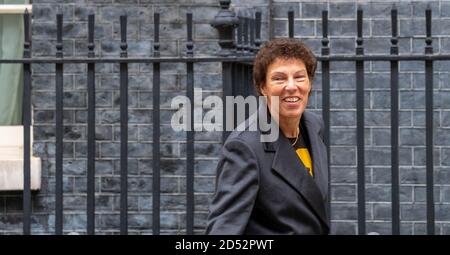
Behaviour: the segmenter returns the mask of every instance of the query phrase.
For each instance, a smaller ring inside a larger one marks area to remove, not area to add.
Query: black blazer
[[[221,157],[217,167],[216,190],[210,206],[206,234],[329,234],[329,218],[327,205],[329,196],[328,185],[328,176],[327,153],[323,138],[323,122],[320,117],[312,113],[305,111],[300,119],[310,140],[310,152],[313,163],[314,178],[310,176],[286,137],[280,131],[278,140],[274,142],[260,142],[261,131],[249,131],[249,127],[257,124],[256,113],[248,119],[245,131],[233,131],[224,144]]]

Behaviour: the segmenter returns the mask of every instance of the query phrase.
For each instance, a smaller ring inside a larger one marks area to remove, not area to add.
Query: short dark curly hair
[[[253,69],[253,80],[256,92],[260,95],[262,86],[263,86],[266,80],[266,76],[269,65],[273,63],[277,58],[288,59],[298,59],[304,62],[310,82],[314,80],[315,73],[317,66],[317,61],[315,56],[309,47],[305,45],[302,41],[292,38],[276,38],[278,39],[273,39],[265,43],[263,47],[258,52],[254,60]]]

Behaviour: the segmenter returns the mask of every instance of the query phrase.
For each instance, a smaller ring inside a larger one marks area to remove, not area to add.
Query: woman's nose
[[[289,78],[287,83],[285,89],[289,91],[292,91],[297,89],[297,85],[296,87],[295,82],[293,78]]]

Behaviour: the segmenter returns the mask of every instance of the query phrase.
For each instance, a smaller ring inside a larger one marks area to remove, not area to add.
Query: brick
[[[353,204],[348,203],[344,204],[340,204],[332,203],[331,207],[331,211],[335,213],[331,215],[333,221],[334,220],[357,220],[357,209],[356,204],[352,203]]]
[[[446,167],[442,167],[436,166],[434,167],[435,173],[435,184],[445,184],[449,183],[450,179],[450,169]]]
[[[417,148],[413,148],[414,158],[414,165],[419,166],[425,166],[426,164],[426,149],[424,148],[419,148],[415,147]],[[435,165],[440,165],[440,153],[439,149],[434,149],[433,152],[433,156],[434,160],[433,160]]]
[[[404,61],[406,62],[402,62],[399,64],[399,68],[400,72],[423,72],[424,70],[424,64],[420,62],[416,61]]]
[[[400,183],[409,184],[416,184],[425,183],[425,176],[426,170],[422,167],[401,167],[400,170]]]
[[[439,17],[439,1],[428,1],[424,2],[418,1],[419,2],[414,2],[414,4],[412,4],[412,13],[414,17],[425,17],[425,11],[430,5],[432,12],[432,16],[437,17]]]
[[[434,102],[434,107],[440,109],[448,109],[450,108],[450,104],[448,99],[450,96],[450,92],[446,91],[439,91],[441,92],[434,93],[435,103]]]
[[[354,111],[332,111],[330,115],[330,122],[332,126],[356,126],[356,112]]]
[[[203,143],[195,143],[194,146],[195,156],[198,157],[213,157],[217,155],[219,155],[220,149],[221,151],[222,146],[221,144]],[[181,155],[186,155],[186,144],[181,144]]]
[[[366,111],[365,114],[365,125],[368,126],[390,126],[390,112],[386,111]]]
[[[332,147],[330,151],[330,163],[336,165],[355,165],[356,163],[356,151],[354,147]]]
[[[302,18],[322,18],[322,12],[323,10],[327,10],[327,7],[325,3],[314,3],[304,2],[302,3],[301,4],[301,10]]]
[[[294,18],[296,19],[300,17],[300,3],[273,3],[272,8],[272,13],[273,17],[280,18],[288,18],[288,11],[292,10],[293,12],[294,10]],[[303,7],[304,9],[304,5],[303,3]]]
[[[450,166],[450,149],[448,148],[442,148],[442,154],[441,152],[442,159],[441,164],[445,166]]]
[[[160,218],[161,216],[161,226],[162,228],[171,229],[178,229],[178,226],[181,226],[181,221],[183,217],[180,218],[179,214],[175,213],[163,212],[165,213],[161,213]]]
[[[377,146],[378,145],[389,145],[391,144],[391,140],[390,133],[391,135],[390,129],[384,129],[386,128],[378,129],[378,128],[372,130],[372,135],[373,145]]]
[[[438,129],[435,133],[434,142],[435,140],[434,144],[437,145],[448,146],[450,143],[450,130],[448,129]]]
[[[374,204],[373,205],[374,219],[377,220],[391,220],[392,210],[391,206],[388,204],[380,203],[376,203]]]
[[[329,13],[329,17],[332,18],[354,18],[356,15],[356,7],[355,3],[330,3],[329,8],[330,8]]]
[[[425,81],[425,74],[421,73],[414,73],[413,76],[413,89],[421,89],[421,90],[425,89],[426,84]],[[435,89],[439,88],[439,79],[434,78],[433,81],[433,86]]]
[[[338,186],[336,185],[331,187],[331,193],[332,201],[352,202],[356,202],[356,187],[353,185],[340,185]]]
[[[386,2],[369,2],[367,3],[361,3],[361,7],[363,8],[364,14],[365,16],[375,18],[386,18],[391,16],[391,10],[393,6],[392,3]],[[410,18],[411,16],[411,4],[407,2],[396,2],[395,5],[397,9],[398,17],[405,18]]]
[[[401,128],[399,132],[400,141],[400,145],[411,146],[424,145],[425,139],[425,129],[412,128]]]
[[[426,218],[426,208],[425,204],[406,204],[402,206],[400,210],[401,214],[401,219],[404,220],[410,221],[415,220],[425,220]]]
[[[343,39],[339,38],[336,38],[330,41],[330,49],[332,54],[354,54],[355,50],[355,41],[352,37],[352,39],[347,38]],[[350,33],[350,28],[347,29],[349,29],[348,33]]]
[[[416,91],[412,92],[408,91],[401,91],[399,101],[401,110],[402,109],[424,109],[425,99],[425,95],[424,91]]]
[[[441,125],[442,123],[441,127],[449,127],[450,125],[450,112],[448,111],[442,111],[441,114],[442,118],[441,121]]]
[[[347,128],[333,128],[331,131],[331,140],[333,143],[333,145],[352,145],[356,144],[356,130]]]
[[[127,169],[128,175],[129,177],[133,176],[134,177],[139,175],[138,168],[138,160],[136,159],[127,158]],[[114,160],[114,173],[118,175],[120,174],[121,168],[120,164],[120,160]]]
[[[367,222],[366,231],[368,233],[376,233],[382,235],[387,235],[392,233],[391,228],[392,230],[391,223],[387,222]]]
[[[366,38],[368,39],[364,39],[364,46],[365,52],[369,52],[374,55],[379,54],[390,54],[390,39],[386,38]]]
[[[331,176],[330,178],[332,182],[338,184],[343,183],[347,183],[351,184],[356,182],[356,167],[341,167],[335,166],[334,164],[330,166],[331,168],[330,173],[331,171]]]
[[[372,91],[371,94],[371,109],[391,109],[391,100],[390,102],[391,97],[391,93],[388,91]]]
[[[73,180],[73,188],[72,192],[75,193],[86,193],[87,191],[87,180],[86,176],[76,176],[72,178]],[[101,186],[100,179],[98,176],[99,173],[96,167],[96,177],[94,183],[94,188],[96,193],[100,192],[101,190]]]
[[[332,36],[355,36],[356,34],[356,21],[354,20],[334,20],[329,22],[329,35]]]
[[[427,225],[424,219],[423,222],[418,222],[414,224],[414,235],[426,235],[428,233],[427,229]],[[435,234],[439,233],[441,232],[440,228],[440,224],[435,224]]]
[[[128,141],[138,141],[138,128],[139,126],[129,124],[128,127]],[[117,126],[116,126],[113,128],[114,136],[113,140],[116,141],[120,142],[121,136],[121,128]],[[145,140],[144,141],[145,143]]]
[[[161,206],[166,210],[185,210],[186,208],[186,196],[183,194],[163,194],[161,197]]]
[[[333,222],[332,225],[332,233],[336,234],[337,235],[355,235],[357,232],[357,224],[354,222]]]
[[[420,186],[416,186],[418,187],[414,187],[414,202],[418,202],[416,203],[422,202],[426,202],[427,200],[427,194],[426,187]],[[439,200],[440,196],[440,189],[435,188],[433,193],[434,197],[435,200]]]
[[[356,95],[357,94],[346,91],[333,91],[330,100],[330,107],[334,109],[342,109],[355,108],[356,106]]]

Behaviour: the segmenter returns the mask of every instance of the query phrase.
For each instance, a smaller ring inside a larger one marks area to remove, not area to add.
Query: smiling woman
[[[254,61],[253,75],[256,91],[267,98],[267,104],[262,104],[255,115],[262,115],[266,112],[270,113],[272,121],[276,122],[281,132],[275,142],[260,142],[259,137],[264,131],[254,127],[258,125],[253,116],[249,117],[245,131],[235,129],[225,142],[217,169],[215,194],[210,207],[207,230],[207,234],[329,234],[329,214],[326,209],[329,201],[327,153],[323,138],[323,122],[321,118],[305,110],[311,90],[317,63],[316,58],[308,47],[299,40],[283,38],[270,41],[261,48]]]

